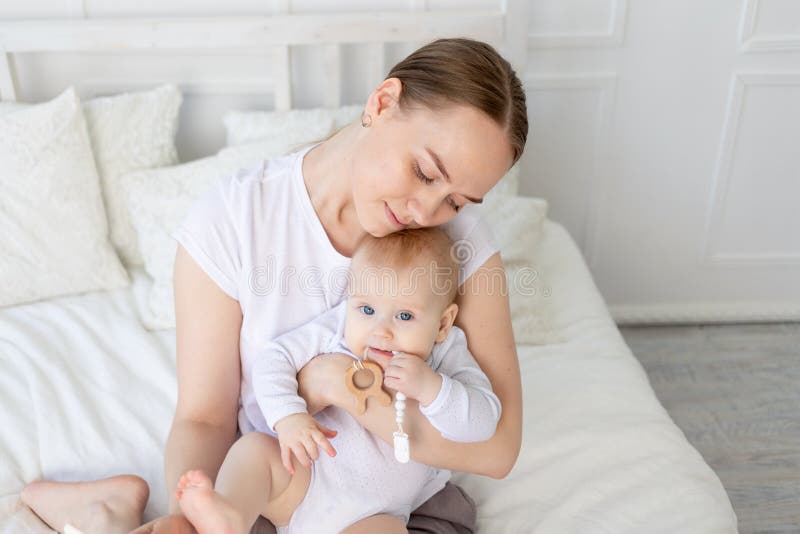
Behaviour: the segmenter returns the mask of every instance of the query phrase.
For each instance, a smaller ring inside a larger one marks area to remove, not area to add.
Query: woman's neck
[[[313,148],[304,156],[302,167],[304,182],[314,209],[334,248],[344,256],[351,257],[357,244],[365,234],[359,222],[355,211],[350,183],[351,161],[355,139],[358,132],[358,124],[354,123],[341,130],[332,137]]]

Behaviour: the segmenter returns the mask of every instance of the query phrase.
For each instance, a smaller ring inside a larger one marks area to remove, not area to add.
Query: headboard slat
[[[499,11],[413,12],[351,13],[316,15],[284,15],[253,17],[199,18],[48,20],[33,20],[0,22],[0,51],[15,52],[58,51],[86,51],[198,49],[249,49],[280,45],[428,41],[443,35],[465,36],[496,43],[503,41],[503,13]]]
[[[292,108],[291,61],[291,51],[289,46],[280,45],[275,47],[275,68],[274,105],[276,110],[281,111],[289,110]]]
[[[15,73],[14,73],[11,55],[0,51],[0,100],[7,101],[17,101],[17,93]]]
[[[383,43],[372,43],[367,46],[367,94],[370,94],[384,79],[387,73],[385,57],[385,47]]]
[[[341,78],[341,56],[340,45],[336,44],[328,44],[323,46],[323,81],[324,85],[323,92],[323,103],[325,107],[334,108],[340,106],[342,101]]]

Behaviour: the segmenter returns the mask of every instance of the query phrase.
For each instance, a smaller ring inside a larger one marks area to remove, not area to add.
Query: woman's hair
[[[510,64],[490,45],[480,41],[464,38],[447,38],[434,41],[416,50],[392,68],[386,78],[397,78],[403,83],[399,103],[401,109],[421,105],[433,109],[452,103],[469,105],[485,113],[499,125],[507,130],[515,162],[522,156],[527,137],[528,124],[525,94],[520,81]]]
[[[464,38],[447,38],[434,41],[420,48],[395,65],[385,78],[396,77],[403,83],[399,103],[402,110],[421,105],[435,110],[449,103],[466,104],[484,112],[508,132],[509,141],[514,154],[513,163],[517,162],[522,155],[525,146],[528,130],[526,99],[522,84],[510,64],[490,45],[480,41]],[[293,150],[328,140],[343,128],[339,128],[322,139],[301,145]]]

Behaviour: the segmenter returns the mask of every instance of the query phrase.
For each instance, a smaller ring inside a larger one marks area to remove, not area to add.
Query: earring
[[[361,126],[365,128],[369,127],[371,124],[371,116],[366,113],[362,115],[361,122]]]

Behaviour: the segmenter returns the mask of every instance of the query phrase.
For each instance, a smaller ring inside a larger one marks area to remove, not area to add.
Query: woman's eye
[[[434,183],[435,179],[428,178],[427,176],[423,174],[417,162],[413,167],[415,173],[419,179],[421,181],[428,185]],[[448,205],[457,213],[462,208],[451,198],[453,197],[448,197],[447,200]]]
[[[367,315],[373,315],[375,310],[371,307],[367,305],[360,306],[361,312]]]
[[[453,197],[448,197],[448,202],[451,208],[456,212],[460,210],[462,206],[460,206],[451,198]]]
[[[416,162],[414,165],[414,171],[417,176],[420,180],[426,184],[430,184],[434,182],[434,179],[429,178],[425,175],[422,172],[418,164]]]
[[[402,312],[398,314],[398,317],[403,321],[408,321],[412,319],[413,317],[410,313],[406,312]]]

